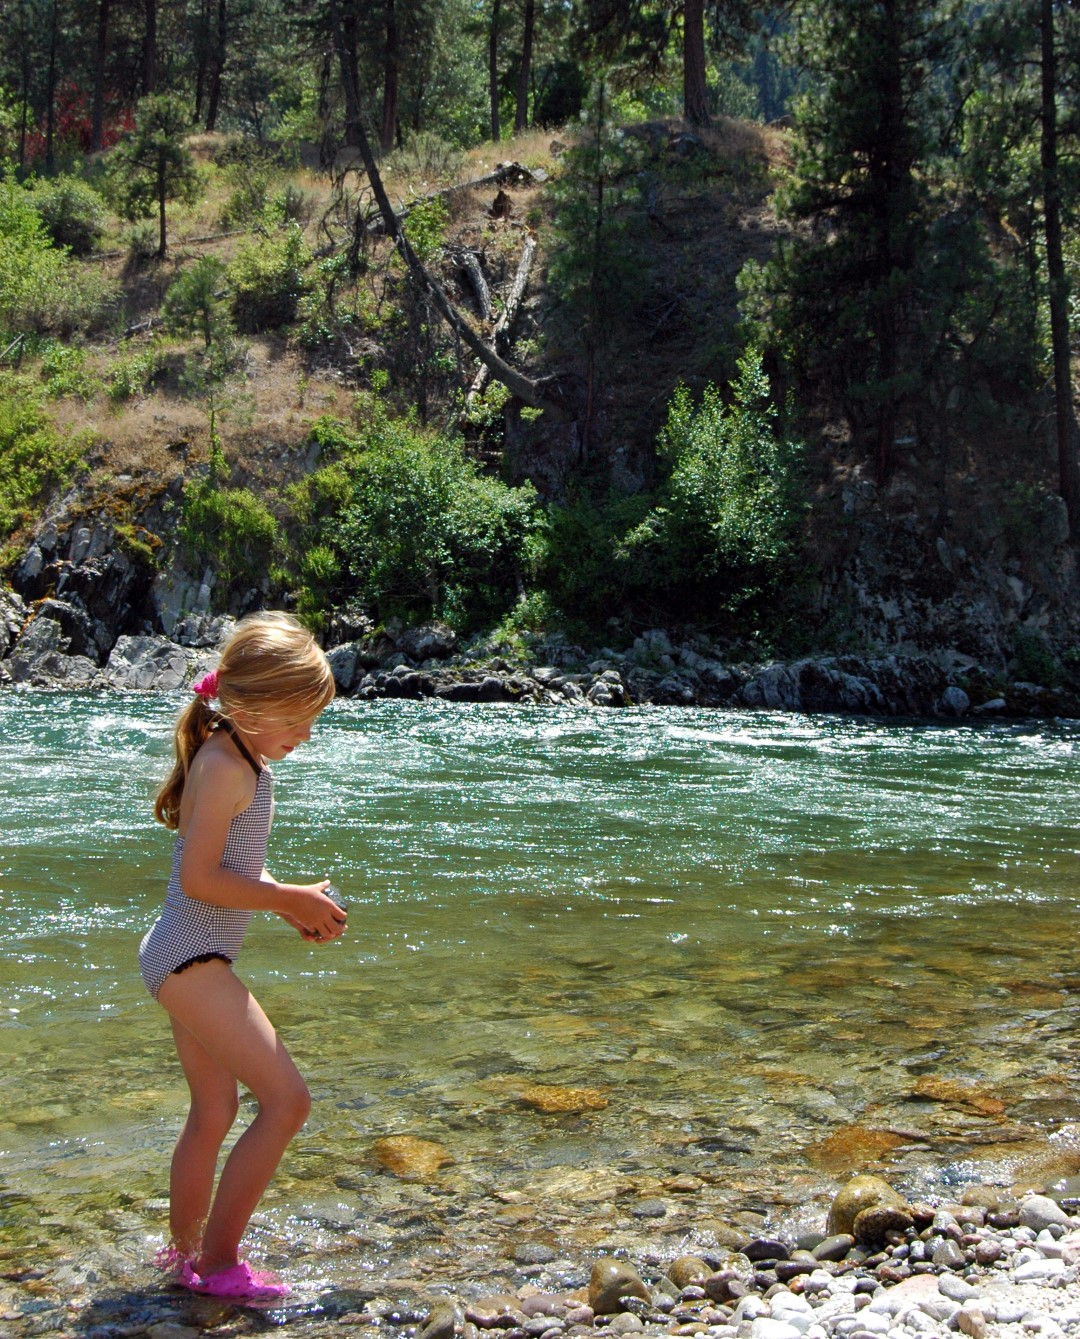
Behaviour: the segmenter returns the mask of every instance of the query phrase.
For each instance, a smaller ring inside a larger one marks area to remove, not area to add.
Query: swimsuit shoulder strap
[[[231,722],[222,717],[217,722],[217,728],[223,729],[232,739],[243,757],[252,768],[258,778],[264,770],[256,760],[241,738]]]

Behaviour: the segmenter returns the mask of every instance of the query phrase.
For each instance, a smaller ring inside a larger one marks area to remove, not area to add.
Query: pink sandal
[[[253,1270],[246,1261],[203,1277],[197,1274],[190,1262],[185,1262],[176,1279],[178,1284],[196,1293],[230,1300],[259,1302],[273,1300],[286,1296],[291,1290],[273,1273]]]

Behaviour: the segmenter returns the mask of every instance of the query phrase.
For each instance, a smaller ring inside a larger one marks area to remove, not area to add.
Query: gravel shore
[[[906,1204],[893,1194],[883,1202],[866,1201],[865,1188],[877,1178],[858,1177],[856,1233],[829,1231],[844,1214],[841,1191],[822,1230],[791,1239],[782,1232],[674,1256],[646,1250],[635,1260],[611,1255],[587,1261],[562,1258],[556,1248],[537,1241],[523,1243],[516,1252],[515,1289],[485,1294],[482,1280],[461,1281],[457,1290],[421,1281],[360,1279],[355,1289],[296,1295],[272,1310],[245,1308],[184,1293],[141,1263],[115,1258],[51,1261],[47,1267],[0,1272],[0,1336],[11,1339],[47,1334],[72,1339],[195,1339],[202,1334],[229,1336],[283,1329],[305,1339],[334,1335],[419,1339],[549,1339],[601,1339],[605,1336],[699,1336],[703,1339],[913,1339],[960,1334],[976,1339],[1054,1339],[1080,1331],[1080,1221],[1068,1196],[1030,1195],[1018,1201],[988,1187],[970,1187],[963,1196],[972,1203]]]

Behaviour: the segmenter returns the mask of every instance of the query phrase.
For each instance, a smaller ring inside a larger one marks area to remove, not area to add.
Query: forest
[[[587,644],[626,642],[646,628],[688,629],[766,653],[946,645],[1031,680],[1074,683],[1080,488],[1073,391],[1080,186],[1080,12],[1060,0],[795,0],[768,6],[723,0],[4,0],[0,60],[0,564],[26,600],[54,595],[62,537],[89,524],[139,577],[115,633],[155,629],[154,594],[164,581],[212,588],[212,609],[235,613],[266,603],[294,608],[319,633],[435,619],[510,647],[559,627]]]

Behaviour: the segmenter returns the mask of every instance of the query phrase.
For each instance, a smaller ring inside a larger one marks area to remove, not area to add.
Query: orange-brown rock
[[[402,1178],[420,1180],[428,1179],[435,1175],[441,1167],[454,1161],[452,1155],[440,1144],[410,1135],[383,1137],[375,1142],[372,1152],[376,1162],[385,1169]]]
[[[889,1152],[909,1141],[906,1137],[893,1132],[854,1125],[842,1127],[823,1139],[807,1147],[804,1154],[813,1165],[827,1171],[837,1173],[857,1170],[869,1163],[877,1162]]]
[[[605,1109],[608,1105],[608,1100],[598,1089],[567,1087],[557,1085],[533,1084],[519,1089],[516,1094],[517,1101],[546,1114],[575,1113]]]
[[[914,1088],[914,1094],[949,1106],[959,1107],[989,1116],[1002,1115],[1005,1111],[1005,1103],[997,1098],[991,1097],[982,1086],[926,1075],[918,1079]]]

